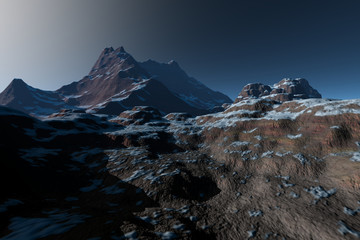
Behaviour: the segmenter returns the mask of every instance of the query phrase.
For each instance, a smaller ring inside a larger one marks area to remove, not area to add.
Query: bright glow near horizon
[[[187,73],[215,90],[221,91],[233,98],[237,95],[245,84],[251,82],[276,83],[284,77],[305,77],[324,97],[341,98],[360,98],[358,91],[360,84],[360,45],[360,33],[354,29],[360,29],[360,2],[350,1],[342,3],[333,1],[291,1],[279,0],[277,5],[265,0],[253,1],[193,1],[187,0],[177,1],[159,0],[153,1],[133,0],[0,0],[0,92],[15,78],[21,78],[31,86],[47,90],[54,90],[65,84],[79,80],[87,74],[104,47],[110,46],[117,47],[122,46],[140,62],[150,58],[164,63],[174,58]]]

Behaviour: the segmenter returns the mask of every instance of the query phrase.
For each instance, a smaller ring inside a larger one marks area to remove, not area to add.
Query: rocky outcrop
[[[296,99],[321,98],[321,94],[316,90],[310,86],[307,80],[302,78],[290,79],[291,78],[286,78],[277,83],[272,86],[266,85],[260,83],[256,83],[248,84],[244,87],[235,101],[235,103],[241,101],[245,99],[254,98],[264,98],[279,101],[279,102],[290,101]]]
[[[270,86],[259,83],[254,83],[250,84],[247,84],[242,90],[239,96],[244,97],[242,98],[252,97],[256,97],[256,98],[265,96],[269,95],[272,90]]]
[[[187,113],[170,113],[168,114],[164,117],[164,118],[170,121],[184,121],[192,117],[193,116]]]
[[[152,107],[146,106],[137,106],[132,109],[133,110],[129,110],[122,112],[117,118],[110,120],[113,122],[120,123],[118,124],[125,125],[131,125],[129,124],[141,125],[148,122],[162,119],[162,116],[160,112],[156,109]]]

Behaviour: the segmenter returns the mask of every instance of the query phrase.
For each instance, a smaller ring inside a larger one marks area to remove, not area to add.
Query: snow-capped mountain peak
[[[30,113],[37,114],[38,103],[35,99],[39,98],[41,102],[46,103],[46,111],[41,111],[41,115],[47,113],[52,113],[59,110],[60,107],[73,108],[83,108],[91,112],[100,112],[108,114],[118,114],[137,105],[147,105],[158,108],[163,113],[168,113],[173,111],[182,112],[187,112],[196,115],[208,112],[212,108],[232,101],[228,97],[220,93],[213,91],[195,79],[188,76],[178,63],[173,60],[163,64],[150,60],[144,63],[139,63],[122,47],[115,49],[112,47],[107,47],[102,52],[87,76],[80,80],[64,86],[54,92],[44,91],[27,86],[22,80],[14,80],[10,87],[1,94],[0,103],[7,106],[11,103],[11,107]],[[13,97],[7,97],[9,92],[13,92],[20,87],[24,90],[19,90],[20,94],[9,94]],[[26,96],[29,96],[27,102],[28,106],[24,107],[21,100]],[[14,101],[19,103],[14,105]]]

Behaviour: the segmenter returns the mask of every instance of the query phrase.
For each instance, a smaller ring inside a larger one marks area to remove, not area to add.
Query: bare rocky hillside
[[[360,100],[341,100],[311,99],[288,101],[281,103],[270,99],[250,98],[232,104],[223,112],[194,117],[185,113],[172,113],[163,117],[154,107],[136,107],[115,117],[86,113],[80,110],[64,110],[40,121],[25,114],[5,107],[0,108],[1,163],[0,172],[2,191],[0,199],[0,239],[237,239],[360,239]]]

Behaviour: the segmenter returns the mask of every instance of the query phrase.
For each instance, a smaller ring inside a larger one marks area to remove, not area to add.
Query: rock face
[[[260,83],[256,83],[248,84],[243,88],[235,102],[238,102],[245,99],[254,98],[261,98],[275,100],[280,102],[289,101],[296,99],[321,98],[321,94],[316,90],[311,87],[306,79],[300,78],[293,79],[285,78],[278,83],[272,86],[266,85]]]
[[[189,77],[175,62],[164,64],[153,62],[138,63],[134,58],[121,47],[115,50],[111,47],[104,49],[88,75],[79,81],[64,86],[54,92],[41,90],[30,87],[21,80],[17,79],[12,82],[5,91],[0,94],[0,104],[20,110],[30,114],[39,115],[49,115],[63,108],[80,108],[92,113],[98,113],[116,115],[135,106],[152,106],[160,110],[163,114],[173,112],[186,112],[196,115],[208,113],[214,106],[232,102],[229,98],[223,94],[213,91],[194,79]]]

